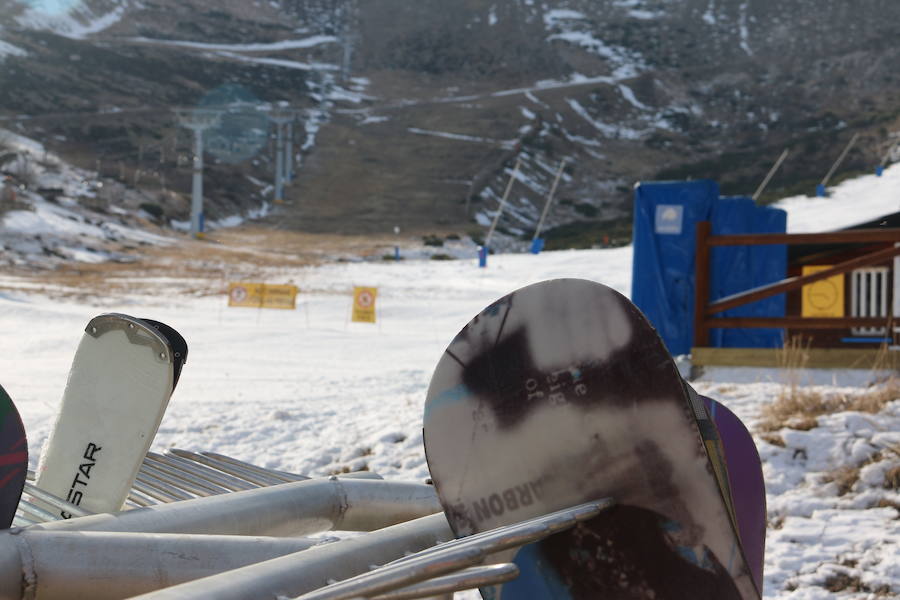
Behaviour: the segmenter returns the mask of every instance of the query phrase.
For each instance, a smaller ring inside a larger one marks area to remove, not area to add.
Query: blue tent
[[[636,187],[634,206],[632,299],[657,329],[673,355],[689,353],[693,342],[693,323],[695,276],[696,222],[711,221],[713,234],[785,232],[786,213],[781,210],[757,206],[749,197],[720,198],[718,185],[709,179],[685,182],[659,182],[641,183]],[[721,247],[713,249],[710,270],[711,300],[785,278],[787,263],[785,246]],[[716,346],[745,347],[779,347],[782,343],[782,330],[720,330],[712,330],[711,343]],[[725,311],[726,316],[784,316],[784,295]]]

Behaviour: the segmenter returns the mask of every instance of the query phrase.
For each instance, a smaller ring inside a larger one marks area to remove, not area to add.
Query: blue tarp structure
[[[720,198],[718,184],[710,179],[685,182],[659,182],[641,183],[636,187],[634,207],[632,300],[653,323],[673,355],[689,353],[693,342],[693,322],[695,277],[696,223],[705,220],[712,221],[712,234],[763,233],[784,233],[786,225],[786,213],[782,210],[756,206],[752,199],[744,197]],[[712,250],[710,273],[711,301],[785,278],[787,263],[786,247],[779,246],[753,246],[717,247]],[[710,338],[712,346],[741,347],[778,347],[782,345],[782,330],[713,329]],[[784,295],[725,311],[722,316],[784,316]]]
[[[786,275],[787,265],[787,249],[785,245],[759,245],[716,247],[712,249],[710,279],[710,299],[715,300],[783,279]],[[723,197],[715,203],[712,218],[712,234],[717,235],[756,233],[786,233],[786,212],[780,209],[756,206],[751,197]],[[754,348],[781,347],[783,343],[783,329],[713,329],[710,333],[710,342],[713,347],[737,347]],[[716,316],[731,317],[776,317],[785,315],[785,295],[779,295],[724,311]]]

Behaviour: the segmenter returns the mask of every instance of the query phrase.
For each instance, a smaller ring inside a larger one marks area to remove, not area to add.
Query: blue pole
[[[881,177],[883,173],[884,169],[883,165],[877,165],[876,168],[875,172],[876,176]]]
[[[395,246],[394,249],[394,259],[395,261],[399,261],[401,259],[399,246]]]
[[[487,263],[488,248],[485,246],[480,246],[478,250],[478,266],[481,268],[485,268]]]
[[[545,242],[544,238],[535,238],[532,242],[531,249],[531,253],[536,255],[540,253],[544,246],[544,242]]]
[[[819,197],[826,197],[827,195],[825,187],[825,185],[821,183],[816,186],[816,195]]]

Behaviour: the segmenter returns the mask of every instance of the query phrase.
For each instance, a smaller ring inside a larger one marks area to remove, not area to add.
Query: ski
[[[28,465],[27,439],[25,429],[19,414],[13,402],[4,389],[0,386],[0,529],[7,529],[12,525],[26,480]]]
[[[658,334],[635,306],[615,290],[587,280],[559,279],[531,285],[505,296],[476,316],[453,340],[438,363],[427,394],[424,421],[425,454],[438,495],[456,535],[465,536],[551,512],[578,503],[611,496],[618,505],[589,522],[520,550],[514,558],[523,575],[502,587],[482,590],[484,598],[635,600],[639,599],[758,600],[760,596],[743,553],[715,425],[711,424],[702,401],[691,396]]]
[[[90,321],[76,351],[55,425],[46,443],[37,469],[36,486],[93,512],[109,512],[121,509],[160,423],[187,353],[183,338],[173,329],[160,323],[120,314],[103,314]],[[71,512],[53,508],[63,518],[71,518]]]

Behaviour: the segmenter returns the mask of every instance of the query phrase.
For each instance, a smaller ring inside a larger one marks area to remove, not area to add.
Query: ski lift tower
[[[272,110],[268,117],[276,126],[276,151],[275,182],[274,203],[279,204],[284,203],[284,184],[289,168],[286,163],[291,158],[284,155],[287,153],[286,144],[285,126],[293,122],[296,117],[296,111],[289,108],[277,108]]]
[[[207,109],[177,109],[176,114],[181,126],[193,130],[195,144],[193,162],[191,215],[191,235],[196,238],[202,238],[203,232],[203,132],[218,125],[222,111]]]

